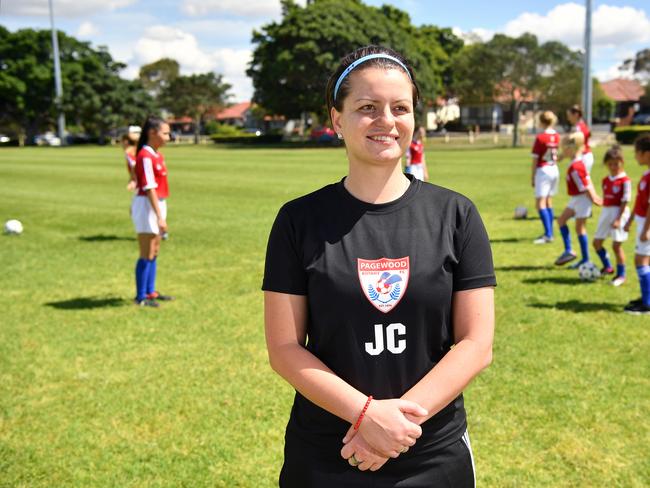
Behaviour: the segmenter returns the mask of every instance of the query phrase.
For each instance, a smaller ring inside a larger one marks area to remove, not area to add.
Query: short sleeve
[[[268,240],[262,289],[268,291],[299,295],[307,295],[307,278],[297,243],[296,230],[286,209],[282,208],[279,212],[272,227]]]
[[[532,150],[531,156],[539,159],[542,155],[544,151],[544,145],[538,136],[535,140]]]
[[[474,205],[470,204],[457,235],[459,250],[458,260],[453,271],[453,291],[458,291],[486,287],[496,286],[496,281],[490,244],[486,230],[479,214]]]

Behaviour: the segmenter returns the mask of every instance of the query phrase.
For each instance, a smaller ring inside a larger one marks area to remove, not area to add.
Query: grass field
[[[26,227],[22,237],[0,236],[0,487],[275,487],[282,456],[283,433],[294,392],[268,366],[263,336],[261,279],[266,240],[275,212],[284,201],[342,178],[347,167],[342,149],[236,149],[184,146],[165,149],[170,175],[170,239],[164,243],[159,262],[159,289],[179,297],[159,310],[139,309],[130,304],[137,247],[128,213],[130,200],[122,156],[117,148],[0,149],[0,219],[19,218]],[[552,267],[562,245],[535,246],[530,243],[541,231],[539,220],[513,221],[514,206],[533,206],[527,148],[485,150],[434,150],[427,154],[433,181],[466,194],[478,204],[492,240],[497,274],[497,326],[493,364],[466,390],[466,401],[480,487],[647,487],[650,482],[650,319],[621,314],[623,304],[639,295],[632,263],[633,241],[626,244],[631,279],[622,288],[579,282],[576,272]],[[628,172],[637,183],[641,171],[626,148]],[[594,168],[595,182],[604,176],[599,147]],[[567,200],[563,186],[555,205],[560,210]]]

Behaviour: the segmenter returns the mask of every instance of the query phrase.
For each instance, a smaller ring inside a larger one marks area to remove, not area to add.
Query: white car
[[[46,133],[38,135],[34,137],[34,143],[39,146],[61,146],[61,139],[52,132],[46,132]]]

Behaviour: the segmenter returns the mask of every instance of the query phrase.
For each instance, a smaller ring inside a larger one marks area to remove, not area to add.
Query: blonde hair
[[[585,140],[583,132],[574,132],[564,136],[562,140],[562,145],[565,147],[575,147],[576,152],[582,151],[585,145]]]
[[[539,120],[541,124],[547,127],[549,127],[554,126],[557,122],[557,116],[551,111],[543,111],[539,116]]]

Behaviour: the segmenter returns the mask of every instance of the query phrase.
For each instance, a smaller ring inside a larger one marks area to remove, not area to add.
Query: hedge
[[[631,126],[616,127],[614,130],[617,142],[624,144],[633,144],[636,138],[643,133],[650,133],[650,125],[635,125]]]

